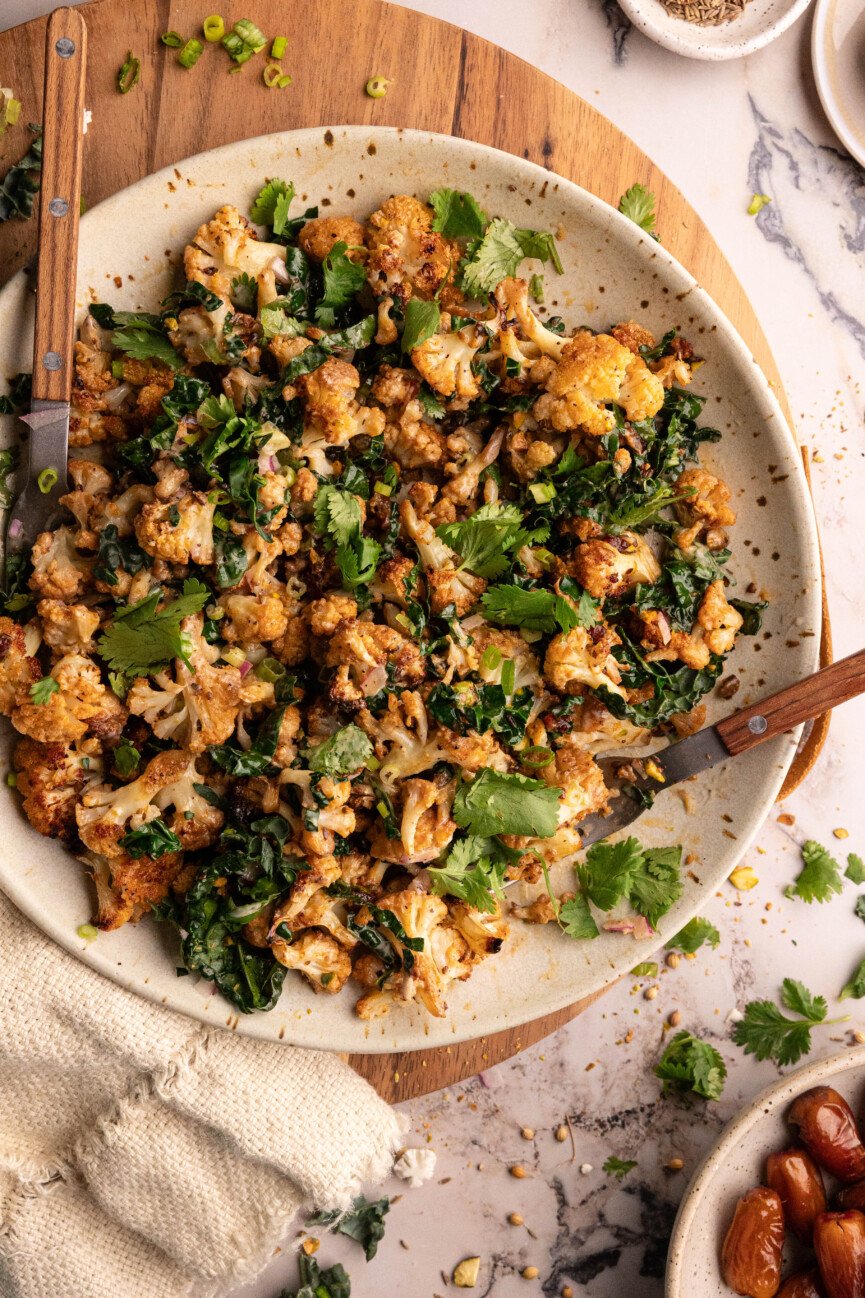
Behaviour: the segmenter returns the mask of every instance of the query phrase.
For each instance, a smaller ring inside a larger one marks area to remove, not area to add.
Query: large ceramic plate
[[[725,435],[711,454],[733,489],[739,520],[734,539],[738,593],[756,589],[771,600],[761,636],[742,640],[731,666],[744,682],[737,703],[779,688],[816,668],[820,620],[820,580],[815,523],[798,447],[756,362],[719,310],[664,248],[591,194],[529,163],[471,142],[417,132],[351,127],[278,134],[225,146],[151,176],[87,213],[82,220],[78,284],[79,304],[106,299],[126,309],[151,308],[169,289],[183,244],[220,203],[232,202],[245,209],[267,175],[294,179],[302,208],[313,202],[332,212],[370,213],[391,192],[427,193],[443,184],[473,191],[489,211],[560,233],[565,275],[547,277],[549,308],[598,329],[634,315],[659,335],[679,324],[707,358],[696,385],[708,398],[705,414]],[[410,1006],[366,1025],[353,1015],[351,992],[319,998],[298,978],[290,978],[276,1010],[238,1019],[208,983],[174,974],[179,959],[166,929],[148,921],[84,943],[75,931],[90,916],[91,894],[82,868],[66,850],[31,831],[11,794],[0,809],[0,886],[51,937],[99,971],[143,995],[215,1025],[228,1024],[250,1035],[336,1050],[382,1052],[454,1043],[528,1021],[598,991],[649,954],[647,947],[617,933],[575,944],[553,929],[517,924],[503,952],[450,994],[448,1017],[439,1021]],[[682,900],[661,925],[661,938],[675,932],[704,904],[744,851],[773,802],[795,750],[794,736],[770,743],[693,783],[691,814],[672,792],[639,822],[639,835],[649,844],[681,842],[693,858]],[[31,299],[22,273],[0,293],[0,367],[7,372],[30,367]],[[5,420],[7,441],[15,436],[12,420]]]
[[[791,1144],[791,1134],[785,1118],[791,1104],[800,1095],[814,1086],[831,1086],[845,1097],[855,1114],[860,1114],[865,1080],[865,1048],[850,1050],[815,1062],[777,1081],[754,1099],[729,1124],[696,1171],[679,1208],[668,1253],[665,1298],[733,1298],[733,1291],[723,1282],[719,1262],[721,1248],[738,1199],[754,1186],[764,1183],[766,1156]],[[805,1265],[805,1254],[790,1240],[784,1258],[796,1266]]]

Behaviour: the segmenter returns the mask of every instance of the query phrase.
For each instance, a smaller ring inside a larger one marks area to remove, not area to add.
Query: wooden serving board
[[[231,19],[248,15],[266,34],[289,37],[284,66],[295,80],[286,91],[268,90],[261,81],[263,58],[252,59],[238,75],[229,75],[227,58],[207,49],[196,69],[184,70],[158,39],[165,30],[200,37],[200,22],[213,7],[201,0],[96,0],[82,8],[89,30],[88,106],[94,115],[85,143],[83,194],[88,207],[165,165],[233,140],[312,125],[363,124],[406,126],[473,139],[531,160],[574,181],[614,205],[629,186],[639,180],[655,194],[664,243],[713,296],[750,347],[793,424],[776,365],[747,297],[705,225],[665,175],[615,126],[572,92],[520,59],[451,25],[378,0],[251,0],[229,10]],[[402,1100],[440,1088],[504,1060],[564,1025],[590,1003],[584,1001],[530,1024],[470,1043],[408,1054],[351,1057],[352,1064],[389,1100]],[[45,19],[0,34],[0,84],[13,87],[24,105],[20,123],[0,141],[0,174],[25,151],[30,138],[24,123],[40,120]],[[35,221],[0,224],[0,279],[8,278],[34,254]],[[828,716],[815,724],[790,771],[781,796],[791,791],[810,769],[825,739]],[[116,75],[130,48],[142,61],[141,83],[124,97],[116,91]],[[385,99],[373,100],[363,93],[367,78],[378,74],[395,79]],[[831,661],[830,628],[824,605],[822,662]]]

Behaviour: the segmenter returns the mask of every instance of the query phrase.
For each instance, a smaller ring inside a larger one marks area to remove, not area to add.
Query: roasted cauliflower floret
[[[500,684],[504,665],[509,660],[514,663],[514,691],[527,688],[535,693],[544,688],[538,658],[520,634],[485,623],[472,630],[473,643],[470,649],[472,660],[476,659],[476,666],[472,667],[486,684]],[[492,646],[501,656],[495,666],[485,665],[483,661],[484,652]]]
[[[206,783],[205,776],[196,769],[196,754],[190,752],[181,754],[186,760],[182,767],[173,752],[161,756],[170,756],[173,760],[165,765],[166,772],[172,775],[170,783],[163,785],[153,798],[153,803],[179,839],[184,850],[193,851],[200,850],[216,842],[224,822],[224,814],[197,791],[196,787]]]
[[[499,456],[506,430],[504,425],[493,433],[481,451],[468,462],[445,486],[442,491],[443,498],[451,500],[458,506],[466,507],[473,501],[478,491],[481,474],[495,462]]]
[[[445,458],[445,440],[443,434],[432,424],[424,420],[422,404],[417,400],[410,400],[397,418],[386,423],[384,430],[385,449],[403,469],[413,470],[438,465]]]
[[[701,534],[716,532],[721,547],[725,544],[726,536],[723,529],[736,523],[736,514],[730,505],[731,493],[729,487],[720,479],[700,466],[684,469],[675,483],[676,494],[688,496],[675,504],[675,511],[685,530],[677,534],[677,544],[683,549],[689,549]],[[707,535],[707,541],[717,539]],[[710,548],[721,548],[713,544]]]
[[[233,279],[242,274],[250,276],[258,284],[259,304],[264,305],[276,296],[275,282],[287,282],[284,246],[258,240],[253,228],[235,207],[227,204],[218,210],[212,219],[199,228],[184,254],[184,266],[187,279],[201,283],[226,302],[230,302]]]
[[[708,586],[699,606],[695,624],[690,632],[673,631],[667,648],[654,651],[646,656],[650,660],[677,658],[693,669],[701,670],[707,666],[712,655],[725,655],[733,648],[737,634],[743,624],[742,615],[727,601],[723,580],[717,580]]]
[[[472,367],[479,350],[487,336],[472,323],[458,331],[434,334],[412,350],[411,357],[413,365],[433,390],[446,397],[455,397],[465,401],[474,400],[481,392],[480,382]]]
[[[503,772],[509,771],[511,764],[510,759],[497,742],[492,731],[480,734],[472,730],[463,735],[458,734],[445,726],[438,726],[435,731],[435,742],[445,755],[445,760],[468,772],[476,772],[486,767]]]
[[[530,356],[550,357],[557,361],[561,359],[566,345],[571,340],[555,333],[542,324],[529,305],[529,285],[527,281],[519,278],[507,278],[498,285],[494,295],[498,313],[499,335],[499,345],[505,355],[517,360]]]
[[[190,784],[200,781],[189,753],[176,750],[168,750],[153,757],[138,778],[117,788],[104,784],[90,789],[81,796],[75,812],[79,836],[89,849],[107,858],[119,858],[126,854],[120,840],[130,831],[160,817],[168,806],[192,807]],[[219,823],[214,820],[212,827],[214,838]]]
[[[441,782],[416,778],[404,780],[400,788],[402,799],[399,839],[389,838],[381,821],[377,822],[370,836],[370,849],[377,858],[399,864],[421,864],[435,860],[448,845],[456,831],[456,825],[450,815],[454,792],[453,782]]]
[[[608,794],[601,769],[585,750],[575,745],[565,745],[556,750],[554,761],[538,772],[540,780],[561,790],[559,802],[559,826],[576,824],[590,814],[603,809],[607,802]]]
[[[134,859],[125,852],[119,851],[109,858],[97,852],[87,851],[80,857],[92,875],[97,896],[97,912],[93,919],[96,926],[105,931],[113,930],[130,921],[136,921],[153,906],[164,899],[183,868],[183,858],[181,853],[166,853],[156,859],[146,855]]]
[[[56,599],[66,603],[72,603],[84,592],[90,579],[92,562],[81,555],[75,547],[72,531],[68,526],[63,526],[52,532],[39,533],[32,552],[33,572],[29,581],[30,588],[41,597]]]
[[[560,360],[545,384],[546,392],[534,403],[533,412],[536,418],[549,423],[558,431],[581,430],[591,435],[601,436],[611,431],[615,424],[614,413],[609,407],[614,403],[623,407],[628,419],[637,421],[653,417],[663,405],[664,391],[661,383],[648,369],[644,361],[608,335],[593,335],[584,330],[567,341]]]
[[[22,733],[41,742],[73,743],[89,732],[101,738],[115,737],[120,734],[127,717],[127,711],[113,693],[102,683],[99,669],[92,660],[82,655],[73,653],[64,656],[52,667],[50,676],[58,686],[41,705],[27,694],[20,695],[11,715],[12,724]]]
[[[547,649],[544,665],[544,675],[555,689],[566,694],[582,694],[585,686],[592,689],[605,688],[624,697],[624,692],[620,684],[621,673],[612,652],[613,646],[621,642],[614,631],[602,623],[588,629],[577,627],[567,633],[561,633],[553,637]]]
[[[615,325],[609,332],[622,346],[627,348],[635,355],[640,356],[640,347],[655,348],[656,340],[651,332],[643,326],[632,320]]]
[[[328,448],[345,447],[356,435],[379,436],[384,431],[385,417],[383,411],[362,405],[354,398],[361,381],[357,369],[347,361],[330,356],[324,363],[297,380],[296,387],[302,398],[306,412],[300,450],[316,473],[326,476],[332,475],[333,469],[326,457]]]
[[[225,611],[226,617],[220,624],[220,633],[226,641],[244,644],[257,643],[267,643],[280,638],[285,634],[288,624],[288,614],[283,597],[275,591],[258,594],[230,594],[219,597],[218,604]]]
[[[348,594],[338,591],[331,591],[326,595],[310,603],[307,610],[311,630],[314,635],[324,637],[332,635],[343,621],[353,620],[357,618],[358,608],[356,600]]]
[[[473,908],[463,901],[451,900],[448,904],[450,922],[461,935],[468,946],[472,963],[476,963],[490,955],[498,953],[509,933],[509,926],[497,902],[492,912],[482,912]]]
[[[425,673],[424,661],[417,644],[395,629],[355,619],[341,622],[328,643],[323,665],[337,672],[329,690],[333,699],[349,707],[361,705],[365,698],[383,689],[382,670],[390,666],[395,683],[409,687],[423,680]]]
[[[423,940],[423,950],[408,953],[408,962],[404,958],[404,947],[398,938],[387,929],[382,930],[400,957],[410,966],[400,979],[399,998],[405,1001],[417,998],[432,1015],[442,1017],[446,1011],[445,993],[450,982],[468,976],[467,943],[449,922],[448,908],[443,899],[415,891],[405,890],[382,899],[381,908],[395,914],[408,938]]]
[[[415,198],[405,195],[398,195],[387,199],[369,218],[366,233],[368,283],[377,297],[388,295],[404,305],[413,295],[426,300],[433,298],[442,286],[451,279],[459,257],[457,246],[432,230],[433,210]]]
[[[9,715],[18,700],[28,698],[31,685],[42,677],[42,671],[37,659],[29,654],[23,628],[9,617],[0,617],[0,712]]]
[[[424,569],[430,596],[430,605],[433,612],[439,615],[448,605],[453,604],[457,618],[462,616],[477,603],[486,588],[487,582],[460,569],[458,556],[438,537],[430,522],[419,518],[411,501],[405,498],[400,505],[400,517],[403,528],[416,547]]]
[[[100,624],[100,612],[81,604],[67,604],[55,599],[42,599],[37,606],[44,642],[59,655],[74,653],[89,655],[93,650],[93,638]]]
[[[308,864],[308,868],[301,871],[289,891],[288,895],[275,910],[272,917],[270,940],[278,938],[277,929],[283,924],[290,930],[296,929],[298,917],[321,890],[336,882],[340,876],[340,867],[336,857],[324,854],[313,857]]]
[[[23,799],[23,808],[30,823],[42,834],[68,842],[74,839],[76,830],[75,807],[83,791],[101,779],[104,766],[99,739],[85,739],[69,745],[54,742],[40,743],[26,737],[15,746],[13,761],[17,776],[17,787]]]
[[[201,634],[203,623],[201,614],[184,619],[180,626],[190,645],[189,666],[181,659],[176,659],[173,668],[156,673],[151,680],[137,677],[128,693],[127,702],[130,712],[143,717],[159,739],[169,739],[194,753],[202,752],[211,745],[224,742],[232,733],[240,706],[240,671],[232,666],[214,666],[220,651],[204,641]]]
[[[428,716],[421,695],[414,691],[403,690],[398,696],[389,694],[385,711],[377,718],[365,707],[357,714],[356,722],[374,742],[376,758],[380,761],[378,776],[386,789],[392,789],[397,781],[430,769],[439,762],[449,760],[446,751],[431,737]]]
[[[140,547],[154,557],[178,564],[194,562],[204,565],[214,562],[213,521],[216,506],[205,493],[194,492],[183,495],[174,503],[153,502],[144,505],[135,520],[135,532]]]
[[[660,564],[644,538],[633,532],[623,532],[619,535],[592,539],[577,547],[571,565],[575,577],[590,595],[598,600],[621,595],[639,584],[651,584],[658,580],[661,574]]]
[[[348,952],[330,935],[314,929],[309,929],[302,932],[290,943],[278,939],[272,942],[271,948],[275,957],[281,964],[302,974],[317,993],[335,994],[341,991],[351,975],[352,965]]]
[[[336,243],[342,242],[347,245],[347,257],[356,261],[360,259],[364,242],[364,226],[351,216],[323,216],[308,221],[302,228],[298,237],[298,243],[303,252],[315,261],[322,262],[331,252]]]

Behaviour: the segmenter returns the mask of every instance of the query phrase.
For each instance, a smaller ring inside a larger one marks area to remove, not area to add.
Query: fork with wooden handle
[[[620,757],[601,758],[600,763],[608,788],[620,794],[611,799],[609,814],[594,813],[579,824],[583,848],[626,827],[641,814],[650,799],[669,787],[755,747],[829,711],[834,707],[865,692],[865,650],[861,650],[800,681],[646,758],[637,760]]]
[[[42,156],[38,227],[38,247],[31,411],[21,418],[29,427],[29,456],[25,486],[8,515],[6,539],[7,581],[10,559],[30,551],[39,533],[48,527],[60,510],[59,500],[67,488],[67,463],[70,399],[71,395],[77,254],[81,189],[87,32],[80,11],[65,6],[49,16],[46,39]]]

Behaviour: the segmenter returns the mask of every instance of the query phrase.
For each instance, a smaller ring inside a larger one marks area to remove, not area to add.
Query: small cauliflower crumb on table
[[[688,390],[697,356],[675,329],[659,340],[632,319],[597,333],[542,313],[543,277],[565,273],[553,236],[485,213],[472,195],[441,188],[426,201],[396,194],[368,217],[292,215],[293,185],[271,179],[246,216],[227,204],[199,229],[184,253],[185,281],[151,313],[92,304],[76,343],[67,522],[39,539],[15,577],[0,625],[0,705],[22,737],[13,756],[24,809],[35,829],[68,842],[95,880],[97,926],[110,930],[151,913],[180,931],[184,963],[245,1012],[272,1008],[291,969],[326,996],[356,983],[362,1019],[413,1000],[442,1017],[449,987],[504,945],[512,919],[560,925],[564,940],[591,940],[610,907],[628,897],[641,925],[654,924],[681,894],[676,848],[643,854],[632,839],[625,870],[611,848],[593,848],[575,892],[554,896],[547,867],[579,849],[579,821],[609,801],[597,754],[694,729],[737,636],[758,629],[760,606],[726,596],[727,530],[736,522],[726,484],[699,464],[699,446],[721,435],[698,423],[703,401]],[[519,880],[539,886],[534,902],[509,907],[504,885]]]

